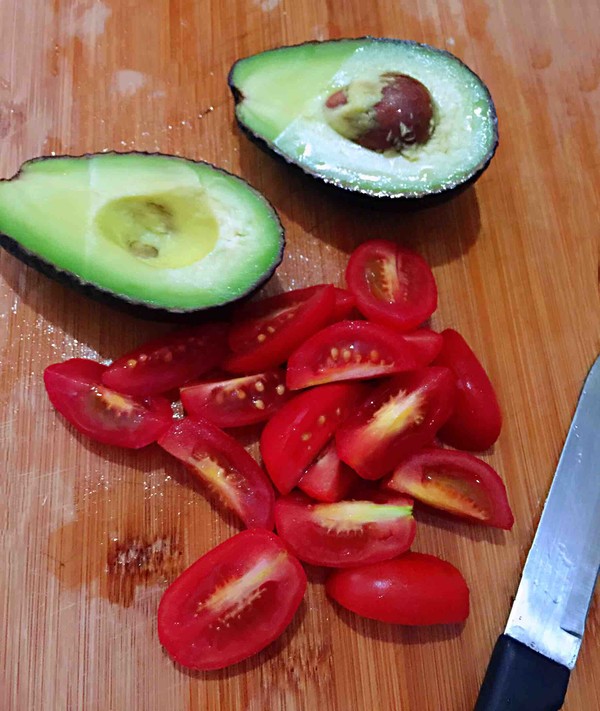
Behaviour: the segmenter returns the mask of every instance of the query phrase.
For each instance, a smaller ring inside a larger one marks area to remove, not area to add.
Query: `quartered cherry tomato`
[[[210,492],[219,497],[226,506],[236,512],[247,527],[273,528],[274,491],[269,479],[251,455],[232,437],[207,420],[185,418],[174,422],[170,428],[158,441],[159,445],[182,462],[191,473],[209,487]]]
[[[75,358],[47,367],[44,372],[44,382],[51,404],[77,429],[98,442],[135,449],[143,447],[155,441],[169,426],[172,420],[172,410],[169,402],[163,397],[134,397],[117,392],[102,383],[102,379],[107,369],[105,365],[86,359]]]
[[[432,442],[437,431],[449,417],[452,411],[455,385],[451,370],[439,367],[429,367],[396,376],[373,391],[367,398],[338,429],[336,435],[337,450],[340,458],[365,479],[377,479],[392,471],[402,459]]]
[[[508,501],[504,484],[496,471],[483,461],[465,452],[436,448],[426,448],[402,461],[386,484],[391,489],[403,494],[407,494],[428,505],[479,523],[509,530],[515,521]]]
[[[103,374],[103,382],[106,386],[127,394],[147,396],[167,392],[212,369],[223,360],[227,350],[226,341],[226,328],[224,324],[212,323],[184,330],[180,330],[146,343],[116,360]]]
[[[278,490],[283,494],[289,493],[298,482],[306,470],[333,435],[338,426],[349,414],[366,393],[366,386],[358,383],[335,383],[322,386],[300,393],[283,406],[267,423],[261,435],[260,446],[262,456],[267,471]]]
[[[416,356],[421,366],[425,366],[431,364],[439,354],[442,348],[443,343],[443,339],[442,335],[428,328],[421,328],[414,331],[402,334],[404,338],[415,350]]]
[[[235,378],[219,379],[192,383],[180,389],[181,401],[187,413],[193,416],[203,417],[224,428],[243,426],[267,420],[289,399],[290,393],[285,383],[285,370],[271,370],[263,373]]]
[[[346,567],[384,560],[397,556],[409,549],[414,539],[416,526],[412,513],[412,500],[408,499],[392,504],[380,504],[369,501],[342,501],[335,503],[316,503],[298,492],[277,499],[275,507],[275,518],[277,532],[295,554],[302,560],[312,564],[330,567]]]
[[[452,370],[457,380],[457,388],[454,412],[439,433],[439,439],[452,446],[473,451],[483,451],[492,446],[500,434],[502,423],[502,416],[494,388],[482,365],[459,332],[449,329],[442,333],[443,347],[435,362]]]
[[[276,535],[254,528],[235,535],[208,552],[180,575],[163,594],[158,610],[158,634],[161,643],[174,660],[188,668],[204,670],[219,669],[234,664],[259,652],[280,636],[291,621],[303,597],[307,582],[303,568]]]
[[[405,625],[427,625],[460,623],[469,616],[469,590],[461,573],[449,563],[434,556],[420,553],[409,552],[395,559],[331,573],[326,583],[326,593],[342,606],[361,616],[389,623]]]
[[[346,269],[346,279],[349,289],[354,295],[358,309],[369,319],[406,331],[414,329],[430,317],[437,307],[437,289],[434,277],[426,261],[417,254],[386,240],[372,240],[362,244],[352,253]]]
[[[298,482],[298,488],[310,497],[316,500],[329,503],[339,501],[346,496],[359,477],[344,463],[338,457],[334,439],[319,453],[317,458]]]
[[[289,358],[286,379],[287,385],[293,390],[335,381],[374,378],[414,369],[421,365],[417,359],[415,349],[399,333],[380,325],[358,320],[338,322],[319,331],[301,345]]]
[[[224,362],[223,366],[228,372],[245,374],[267,370],[282,364],[299,345],[314,333],[331,321],[335,309],[336,297],[334,287],[329,284],[313,290],[308,297],[303,292],[299,297],[297,292],[291,291],[248,305],[240,311],[229,333],[229,344],[233,352]]]

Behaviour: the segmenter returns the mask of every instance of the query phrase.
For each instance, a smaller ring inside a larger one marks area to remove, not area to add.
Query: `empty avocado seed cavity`
[[[386,72],[373,79],[356,79],[345,87],[330,94],[325,103],[325,114],[330,125],[342,136],[368,149],[375,151],[401,153],[410,147],[425,144],[432,135],[434,128],[434,105],[428,89],[419,81],[405,74]]]
[[[128,251],[131,255],[152,265],[163,268],[179,268],[198,261],[208,254],[214,247],[218,238],[218,223],[202,192],[182,189],[160,195],[123,197],[107,202],[96,214],[96,226],[101,236],[112,241]]]

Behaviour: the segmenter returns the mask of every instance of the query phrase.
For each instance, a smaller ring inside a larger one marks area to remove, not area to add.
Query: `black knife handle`
[[[562,708],[569,680],[570,669],[546,657],[507,635],[501,635],[495,645],[474,711],[557,711]]]

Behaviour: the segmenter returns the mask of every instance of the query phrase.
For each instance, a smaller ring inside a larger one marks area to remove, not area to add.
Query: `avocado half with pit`
[[[237,61],[230,70],[229,83],[236,103],[235,112],[238,123],[247,134],[272,152],[311,175],[347,191],[377,198],[391,198],[404,203],[441,195],[448,196],[478,178],[494,156],[498,141],[496,110],[488,89],[478,76],[456,57],[445,51],[411,41],[367,37],[310,43],[270,50]]]
[[[149,318],[180,317],[239,300],[267,280],[283,258],[284,236],[279,217],[266,199],[243,180],[211,165],[166,155],[135,153],[111,153],[72,157],[42,158],[27,162],[13,179],[0,181],[0,245],[30,265],[97,298]]]

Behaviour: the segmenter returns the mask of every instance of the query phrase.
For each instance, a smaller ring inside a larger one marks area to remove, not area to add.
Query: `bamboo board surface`
[[[326,602],[322,573],[313,570],[306,600],[285,636],[257,657],[223,672],[188,673],[176,667],[160,649],[155,626],[156,608],[167,582],[200,555],[237,530],[233,517],[218,515],[169,457],[154,448],[139,452],[109,450],[84,439],[55,415],[45,395],[41,377],[44,366],[72,355],[110,359],[166,327],[139,321],[82,298],[2,253],[0,257],[0,526],[4,554],[0,574],[0,709],[8,711],[314,711],[467,711],[471,709],[495,639],[503,627],[583,379],[598,349],[600,318],[598,298],[598,133],[600,61],[597,40],[600,6],[591,0],[521,3],[505,0],[392,1],[180,0],[0,0],[0,175],[9,178],[24,160],[40,155],[117,150],[159,151],[208,160],[245,177],[275,204],[287,229],[288,245],[284,261],[266,292],[330,281],[341,284],[348,252],[366,237],[392,237],[420,251],[433,265],[442,298],[433,326],[459,328],[481,357],[498,389],[505,416],[504,432],[488,459],[504,476],[517,520],[509,535],[421,515],[415,548],[442,556],[461,568],[472,589],[472,613],[465,626],[436,629],[395,628],[355,618]],[[325,195],[319,186],[289,171],[251,145],[235,128],[226,75],[234,59],[282,44],[366,34],[414,39],[454,51],[486,80],[497,104],[502,146],[477,186],[446,205],[411,215],[377,214]],[[592,606],[583,647],[567,696],[566,711],[593,711],[600,708],[599,608]],[[124,560],[142,561],[151,549],[156,552],[146,572]]]

